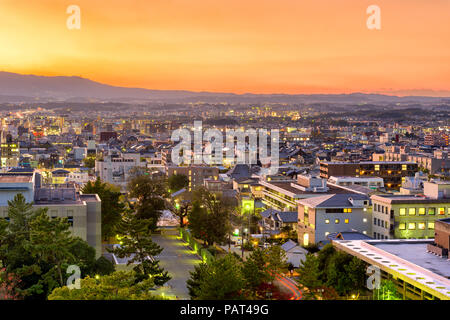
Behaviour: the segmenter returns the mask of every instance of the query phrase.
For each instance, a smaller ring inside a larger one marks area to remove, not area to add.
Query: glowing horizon
[[[136,0],[126,3],[122,1],[76,0],[72,1],[42,0],[35,4],[24,0],[4,0],[0,5],[0,71],[49,76],[78,76],[110,85],[161,90],[183,90],[216,92],[308,94],[321,93],[378,93],[398,95],[414,90],[433,91],[438,95],[450,95],[450,4],[447,0],[416,0],[413,6],[406,0],[387,1],[333,0],[314,1],[310,0],[250,0],[242,1],[234,0],[210,2],[203,0]],[[376,3],[381,9],[382,30],[369,30],[366,26],[366,7]],[[81,30],[66,29],[67,7],[76,3],[81,9]]]

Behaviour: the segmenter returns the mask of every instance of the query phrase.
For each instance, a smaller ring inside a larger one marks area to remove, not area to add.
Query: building
[[[428,251],[428,245],[433,243],[433,239],[427,240],[418,240],[333,240],[332,243],[336,249],[343,251],[358,258],[374,268],[379,268],[381,279],[391,280],[397,286],[397,292],[401,294],[403,299],[424,300],[450,300],[450,274],[449,261]]]
[[[320,177],[327,179],[333,176],[371,177],[379,177],[383,178],[385,188],[388,189],[399,190],[405,177],[414,175],[418,170],[418,165],[412,162],[396,161],[366,161],[362,162],[356,162],[352,163],[348,162],[320,162]]]
[[[204,186],[205,179],[211,179],[218,180],[219,176],[219,170],[217,167],[201,166],[168,166],[166,169],[166,174],[169,178],[173,175],[184,175],[188,177],[189,183],[188,187],[188,191],[191,191],[196,188]]]
[[[332,176],[327,180],[331,183],[341,186],[350,186],[357,185],[367,187],[374,190],[380,189],[384,189],[384,181],[382,178],[378,177],[336,177]]]
[[[17,167],[19,166],[20,156],[20,149],[19,142],[13,140],[11,135],[7,133],[6,137],[2,138],[1,145],[1,167]]]
[[[371,220],[370,199],[368,196],[360,194],[327,194],[321,196],[297,200],[298,206],[298,241],[305,246],[321,242],[323,243],[328,241],[327,237],[331,234],[347,231],[358,231],[366,235],[371,235]]]
[[[450,216],[450,182],[435,181],[423,182],[424,187],[423,194],[403,195],[372,195],[371,198],[373,206],[373,224],[372,230],[374,239],[432,239],[435,235],[435,221]]]
[[[139,156],[125,154],[121,155],[110,155],[106,156],[103,160],[95,160],[95,170],[96,174],[102,181],[120,186],[120,187],[125,188],[128,182],[130,177],[129,173],[132,168],[137,167],[145,167],[146,163],[141,161]]]
[[[6,173],[0,174],[0,217],[9,220],[8,213],[8,201],[12,200],[17,193],[22,193],[28,203],[33,202],[33,208],[48,208],[48,215],[52,217],[67,218],[72,234],[88,242],[88,244],[95,248],[97,258],[101,255],[102,251],[101,232],[101,201],[97,194],[83,194],[80,192],[76,192],[75,188],[59,187],[40,187],[40,176],[35,172],[31,173]]]
[[[328,186],[326,180],[314,176],[298,175],[296,180],[283,176],[269,176],[264,180],[260,180],[259,183],[262,187],[262,201],[266,207],[281,211],[297,211],[297,200],[319,196],[326,194],[337,193],[349,193],[338,186]]]
[[[424,139],[424,143],[425,145],[434,146],[448,146],[449,144],[449,135],[443,132],[439,132],[437,133],[436,133],[425,135]]]

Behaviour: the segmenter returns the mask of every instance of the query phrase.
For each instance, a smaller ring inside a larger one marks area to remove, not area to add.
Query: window
[[[399,211],[399,215],[402,216],[406,215],[406,208],[400,208]]]
[[[345,219],[344,221],[346,225],[347,224],[349,223],[349,219]]]
[[[327,224],[329,224],[330,220],[328,219],[326,219],[325,222]]]
[[[428,208],[428,215],[435,215],[435,208]]]
[[[366,224],[367,220],[366,217],[365,219],[364,217],[363,222],[365,222]]]
[[[374,218],[374,224],[375,226],[377,222],[377,218]]]
[[[69,216],[68,218],[68,222],[71,227],[73,227],[73,216]]]
[[[410,208],[409,207],[408,212],[410,216],[412,215],[416,215],[416,208]]]
[[[344,213],[351,213],[352,211],[352,209],[350,208],[344,208]]]
[[[447,214],[450,215],[450,207],[448,207],[447,210]]]
[[[416,228],[416,223],[408,223],[408,229],[411,230],[415,230]]]
[[[402,165],[402,170],[405,171],[407,170],[407,165]]]
[[[399,226],[399,230],[405,230],[406,228],[406,224],[404,223],[400,223]]]
[[[339,219],[335,219],[335,224],[339,224],[340,222],[340,220]]]
[[[418,223],[418,229],[423,230],[425,229],[425,224],[423,221],[422,223]]]
[[[434,224],[436,223],[432,222],[428,222],[428,229],[434,229]]]
[[[439,208],[438,211],[439,215],[444,215],[445,213],[445,208]]]
[[[375,165],[375,168],[374,166],[375,171],[380,171],[380,165]]]
[[[419,208],[418,213],[420,215],[425,215],[425,208]]]
[[[325,236],[328,236],[330,233],[329,232],[325,232]]]

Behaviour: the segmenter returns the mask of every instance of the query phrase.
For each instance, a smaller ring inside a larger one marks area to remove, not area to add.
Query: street
[[[175,295],[179,299],[183,299],[185,300],[190,299],[186,285],[186,281],[190,278],[189,272],[194,270],[194,266],[200,263],[201,259],[192,251],[188,248],[187,244],[177,238],[178,234],[177,230],[169,230],[160,235],[153,235],[152,240],[164,249],[162,253],[154,258],[160,261],[160,265],[173,278],[165,284],[170,287],[166,294],[169,295]]]

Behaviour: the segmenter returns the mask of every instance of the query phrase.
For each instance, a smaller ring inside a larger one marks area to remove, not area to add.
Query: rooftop
[[[377,266],[389,273],[393,274],[399,278],[427,291],[432,293],[442,299],[450,300],[450,261],[427,252],[427,244],[433,243],[434,240],[409,240],[400,239],[396,240],[371,240],[367,241],[355,240],[351,241],[343,240],[337,240],[332,242],[337,247],[369,263]]]
[[[4,174],[0,174],[0,183],[31,183],[33,178],[33,174],[31,173],[23,173],[19,174],[15,173],[6,173]]]

